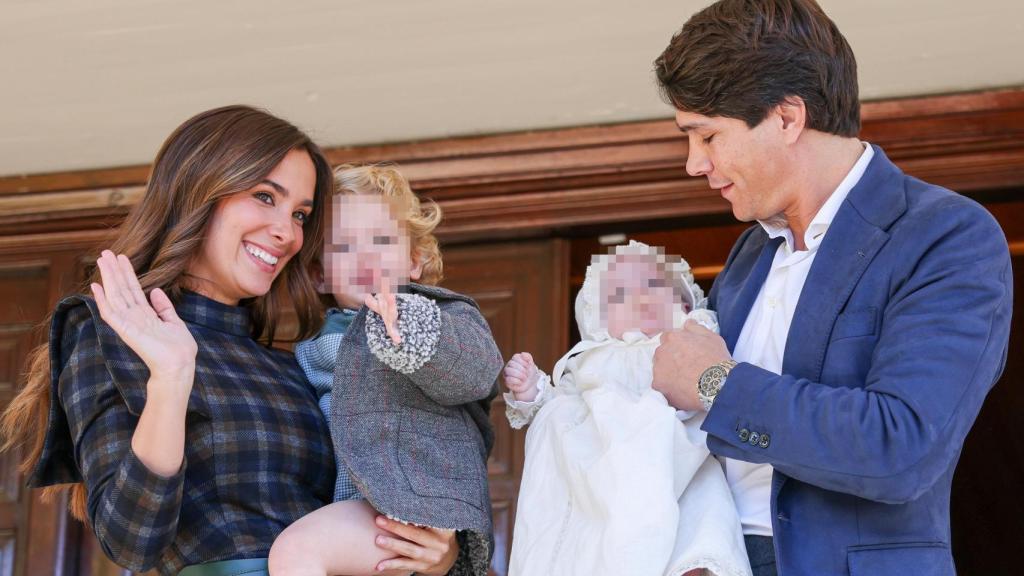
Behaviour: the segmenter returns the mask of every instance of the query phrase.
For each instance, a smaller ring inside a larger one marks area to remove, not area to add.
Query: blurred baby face
[[[621,339],[624,333],[630,331],[642,331],[647,337],[673,329],[673,315],[681,300],[679,293],[668,279],[665,270],[665,264],[644,257],[617,255],[601,277],[602,320],[606,322],[608,332],[613,338]],[[690,311],[688,305],[683,310]]]
[[[404,222],[394,216],[391,208],[382,197],[365,195],[339,195],[332,197],[323,258],[325,291],[332,293],[342,306],[353,308],[361,306],[365,295],[380,292],[385,286],[392,294],[409,282],[412,265],[409,237]]]

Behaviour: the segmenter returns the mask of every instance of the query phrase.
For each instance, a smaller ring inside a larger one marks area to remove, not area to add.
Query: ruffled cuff
[[[436,351],[441,331],[441,310],[433,300],[417,294],[397,294],[396,302],[398,312],[397,328],[402,340],[401,344],[396,345],[387,334],[385,325],[381,316],[370,309],[367,313],[365,327],[368,345],[372,353],[382,362],[392,369],[405,374],[411,374],[430,361]]]
[[[704,308],[700,308],[691,311],[687,316],[687,320],[692,320],[711,331],[718,333],[719,331],[719,325],[717,315],[714,311]]]
[[[536,385],[539,394],[530,402],[516,400],[512,392],[507,392],[503,395],[506,405],[506,415],[512,429],[519,429],[530,423],[539,409],[550,397],[552,390],[550,376],[540,371],[540,377]]]

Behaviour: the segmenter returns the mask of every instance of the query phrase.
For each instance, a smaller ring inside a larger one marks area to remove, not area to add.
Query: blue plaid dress
[[[186,293],[175,308],[199,343],[195,381],[189,401],[186,428],[185,461],[179,473],[167,478],[151,473],[131,451],[131,438],[144,404],[149,370],[101,319],[92,299],[78,296],[63,300],[57,308],[49,331],[53,401],[42,457],[28,480],[34,486],[83,481],[87,487],[89,521],[106,554],[121,566],[141,572],[155,567],[163,574],[174,574],[186,565],[229,559],[265,557],[278,533],[298,518],[330,502],[335,480],[335,468],[329,431],[317,405],[317,398],[291,353],[265,348],[250,336],[251,326],[247,309],[224,305],[193,293]]]

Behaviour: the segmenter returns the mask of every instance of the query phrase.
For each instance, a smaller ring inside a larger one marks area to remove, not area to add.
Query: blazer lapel
[[[722,287],[717,299],[717,310],[720,322],[720,332],[729,350],[733,350],[754,302],[766,279],[779,246],[785,240],[781,237],[762,241],[760,251],[753,245],[744,259],[738,258],[729,272],[731,277]]]
[[[902,184],[902,173],[885,156],[879,148],[875,147],[875,155],[863,177],[850,192],[829,228],[815,258],[802,289],[789,331],[783,360],[782,373],[819,381],[831,332],[837,318],[873,258],[890,237],[886,230],[906,210],[906,199]]]

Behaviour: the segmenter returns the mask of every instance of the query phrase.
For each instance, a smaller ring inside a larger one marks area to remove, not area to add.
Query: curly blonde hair
[[[410,238],[410,245],[416,261],[422,266],[421,278],[417,282],[427,285],[437,285],[443,277],[443,264],[438,241],[433,232],[442,219],[442,210],[432,199],[423,204],[412,190],[408,181],[395,164],[380,164],[358,165],[347,164],[336,167],[335,172],[335,194],[366,195],[379,195],[385,198],[396,212],[395,216],[405,222]]]

